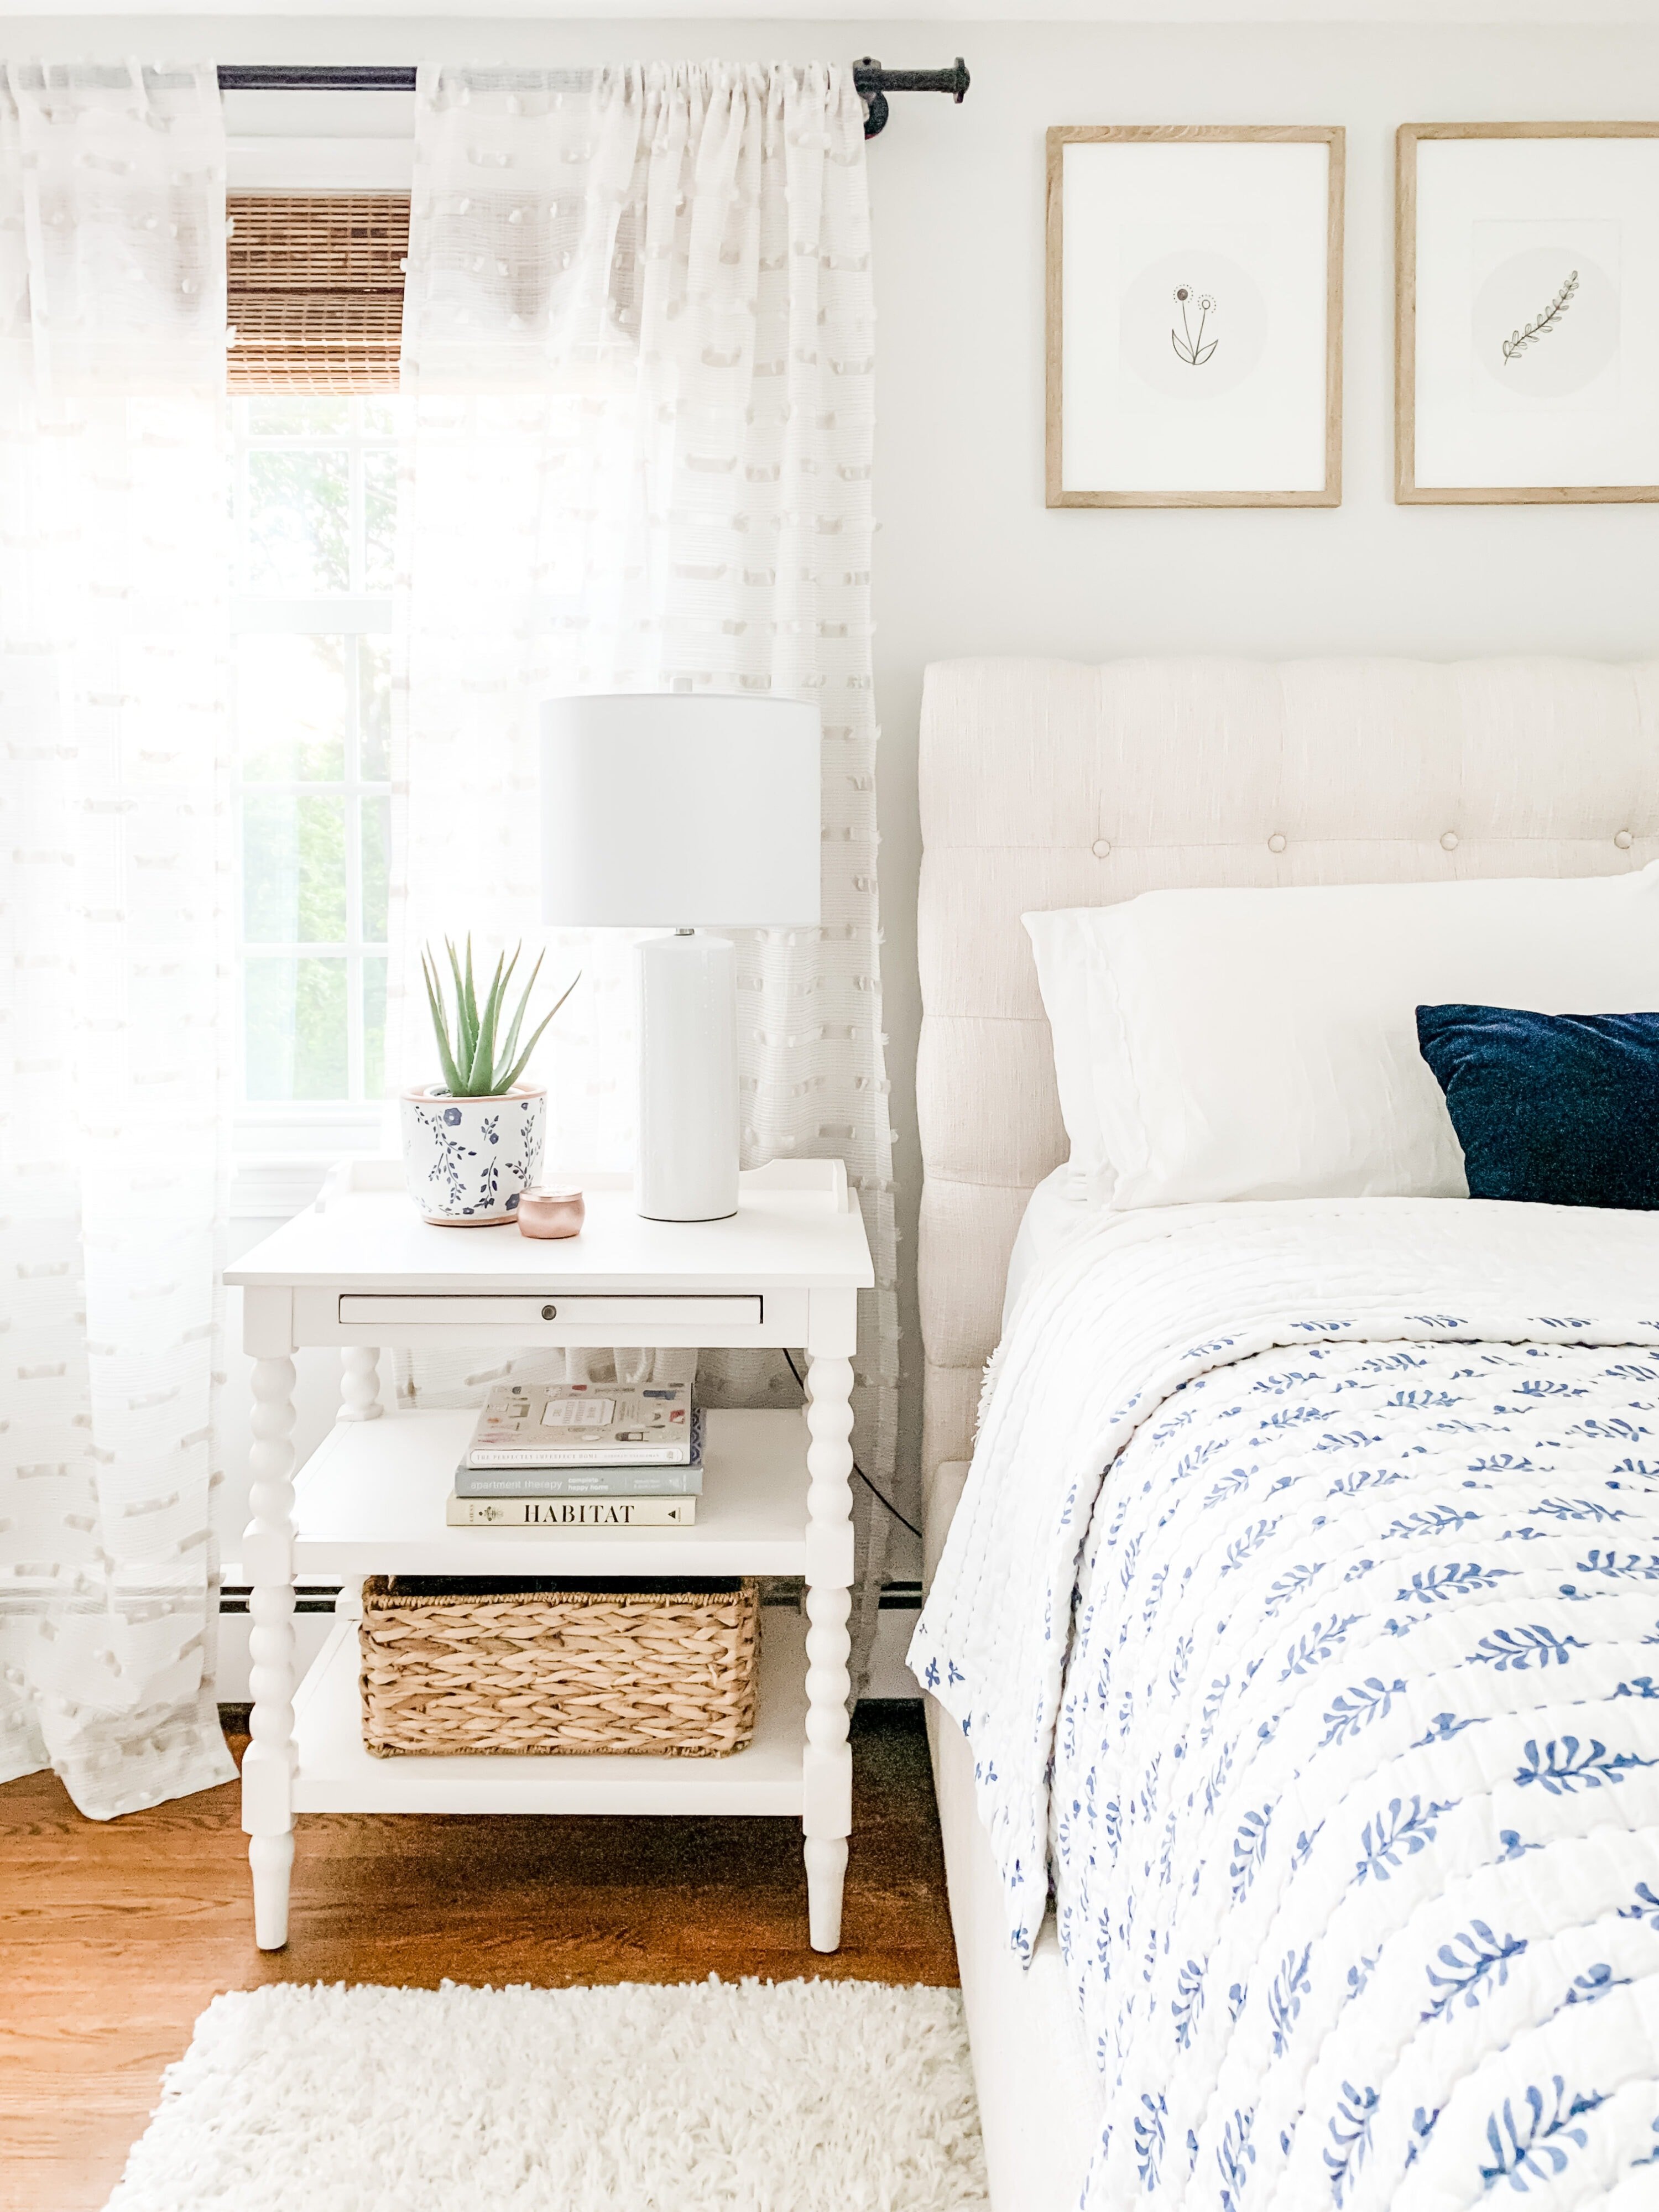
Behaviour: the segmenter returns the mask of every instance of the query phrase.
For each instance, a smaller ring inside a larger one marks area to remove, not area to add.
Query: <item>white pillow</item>
[[[1054,1069],[1061,1115],[1072,1147],[1066,1177],[1067,1194],[1076,1200],[1098,1202],[1110,1198],[1114,1173],[1103,1140],[1093,1077],[1094,1052],[1090,1025],[1091,964],[1085,923],[1092,909],[1063,909],[1028,914],[1021,917],[1032,944],[1040,990],[1050,1026]]]
[[[1417,1048],[1417,1004],[1469,1002],[1562,1014],[1659,1011],[1659,862],[1638,873],[1593,878],[1152,892],[1114,907],[1069,910],[1089,956],[1085,1024],[1098,1132],[1094,1149],[1116,1169],[1113,1205],[1127,1208],[1212,1200],[1346,1195],[1468,1196],[1462,1156],[1440,1088]]]

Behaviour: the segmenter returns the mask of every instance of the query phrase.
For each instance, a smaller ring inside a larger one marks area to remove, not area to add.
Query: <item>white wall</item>
[[[1659,652],[1659,507],[1399,509],[1390,501],[1393,130],[1401,120],[1595,118],[1659,115],[1659,28],[1340,25],[1178,26],[984,23],[540,22],[382,19],[15,21],[1,37],[11,52],[194,54],[245,60],[851,57],[874,52],[891,66],[937,66],[964,50],[975,86],[961,109],[938,97],[896,98],[890,127],[871,148],[879,298],[877,614],[885,998],[908,1275],[919,1171],[910,1080],[919,1011],[914,960],[915,732],[922,669],[931,659],[983,651],[1077,656],[1204,652],[1251,653],[1564,652],[1623,659]],[[1049,124],[1094,122],[1339,122],[1348,128],[1346,503],[1337,511],[1046,512],[1042,494],[1043,131]],[[918,1366],[912,1297],[907,1305],[906,1369]]]

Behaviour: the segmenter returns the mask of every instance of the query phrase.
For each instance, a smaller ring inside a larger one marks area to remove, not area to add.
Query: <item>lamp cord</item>
[[[854,1458],[853,1464],[853,1472],[890,1516],[919,1540],[922,1540],[922,1534],[880,1490],[864,1472]],[[789,1350],[784,1346],[783,1354],[793,1376],[805,1398],[805,1382]]]

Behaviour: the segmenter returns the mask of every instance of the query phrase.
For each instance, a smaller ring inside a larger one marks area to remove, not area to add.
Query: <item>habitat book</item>
[[[455,1468],[455,1493],[459,1498],[526,1498],[696,1496],[702,1493],[702,1413],[694,1413],[691,1461],[686,1466],[549,1467],[472,1468],[463,1459]]]
[[[621,1387],[616,1385],[510,1383],[493,1388],[480,1415],[466,1456],[470,1468],[684,1466],[691,1461],[694,1419],[689,1385]]]
[[[659,1497],[623,1498],[470,1498],[452,1495],[447,1505],[447,1525],[453,1527],[517,1527],[557,1530],[690,1527],[696,1522],[696,1498]]]

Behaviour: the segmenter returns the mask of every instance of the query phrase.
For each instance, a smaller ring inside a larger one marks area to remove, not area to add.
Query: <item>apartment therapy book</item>
[[[691,1454],[689,1464],[634,1466],[525,1466],[477,1468],[464,1459],[456,1468],[455,1493],[464,1498],[694,1497],[702,1494],[702,1414],[698,1411],[693,1414]]]
[[[692,1462],[695,1425],[689,1385],[629,1387],[581,1384],[507,1384],[492,1389],[480,1416],[465,1460],[471,1470],[687,1467]]]
[[[702,1493],[703,1473],[700,1448],[692,1464],[684,1467],[573,1468],[525,1468],[475,1470],[461,1462],[456,1468],[455,1495],[462,1498],[536,1498],[696,1497]]]

